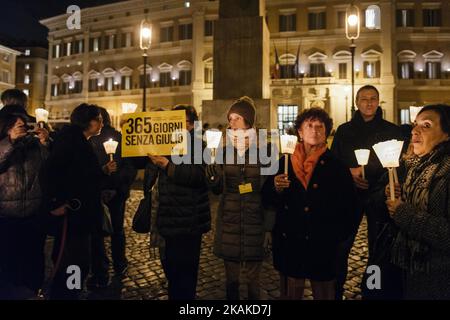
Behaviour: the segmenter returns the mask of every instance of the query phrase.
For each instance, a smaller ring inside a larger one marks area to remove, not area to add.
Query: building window
[[[326,75],[325,68],[325,64],[323,63],[311,63],[310,65],[310,69],[309,76],[312,77],[325,77]]]
[[[398,9],[396,12],[396,26],[399,27],[414,27],[415,21],[414,13],[415,15],[415,13],[413,9]]]
[[[204,74],[205,73],[204,77],[205,79],[205,83],[213,83],[213,68],[209,68],[207,67],[203,70],[205,70]]]
[[[100,49],[100,38],[98,37],[94,38],[91,38],[90,41],[90,51],[93,52],[98,52]]]
[[[108,35],[104,38],[106,38],[105,42],[107,43],[107,48],[110,49],[114,49],[115,47],[115,40],[116,38],[114,34],[110,34],[112,35]]]
[[[62,92],[65,96],[66,95],[69,93],[69,84],[68,82],[64,82],[62,86]]]
[[[370,78],[368,79],[380,77],[378,76],[379,72],[378,63],[380,62],[374,61],[365,61],[364,64],[364,78]]]
[[[113,91],[114,85],[114,81],[113,77],[110,77],[106,78],[106,90],[109,91]]]
[[[52,84],[51,93],[52,91],[52,96],[58,96],[58,84]]]
[[[72,47],[72,43],[71,42],[67,42],[69,43],[66,43],[66,56],[70,56],[72,52],[71,53],[72,49],[71,51]]]
[[[160,87],[168,87],[172,85],[171,73],[169,72],[161,72],[160,75]]]
[[[25,70],[30,70],[30,64],[25,64]]]
[[[400,123],[401,125],[406,124],[410,124],[410,113],[409,109],[401,109],[400,112]]]
[[[80,93],[82,92],[83,82],[82,80],[75,80],[74,85],[73,93]]]
[[[29,89],[24,89],[22,90],[24,94],[25,93],[28,97],[29,95]]]
[[[151,80],[151,74],[147,73],[146,76],[147,80],[146,81],[146,88],[149,88],[151,83],[152,83]],[[140,77],[140,88],[143,88],[144,84],[144,74],[141,74]]]
[[[76,54],[80,54],[83,53],[83,48],[84,42],[83,44],[84,40],[82,39],[80,39],[75,42],[75,47],[76,45],[75,50]]]
[[[131,47],[132,45],[132,33],[126,33],[122,34],[122,47]]]
[[[423,26],[426,27],[437,27],[441,26],[441,10],[439,9],[424,9],[423,12]]]
[[[348,65],[347,63],[339,63],[339,79],[347,79],[347,75]]]
[[[441,63],[439,62],[427,62],[426,65],[426,75],[427,79],[437,79],[441,78]]]
[[[414,66],[413,62],[400,62],[399,64],[398,75],[399,79],[411,79],[413,78],[414,70]]]
[[[279,32],[285,32],[296,31],[296,14],[289,14],[287,15],[280,15],[279,18]]]
[[[24,84],[29,84],[30,82],[30,76],[29,75],[25,75],[24,78]]]
[[[181,70],[179,74],[179,85],[181,86],[190,85],[191,83],[191,74],[192,74],[191,70]]]
[[[168,26],[170,27],[165,27],[161,28],[160,37],[160,42],[169,42],[173,41],[173,26]]]
[[[94,78],[95,79],[89,79],[89,91],[94,92],[94,91],[98,91],[99,87],[98,89],[98,79]]]
[[[345,28],[346,20],[345,22],[346,12],[344,11],[338,11],[337,14],[337,28]]]
[[[286,134],[288,129],[293,127],[296,118],[298,113],[298,106],[296,105],[279,105],[278,108],[278,129],[280,134]]]
[[[60,44],[57,44],[53,46],[53,58],[59,58],[60,56]]]
[[[381,27],[381,23],[380,10],[379,6],[375,5],[370,5],[365,11],[365,24],[366,28],[371,29],[380,29]]]
[[[311,30],[316,30],[325,29],[326,27],[326,13],[324,12],[311,12],[309,13],[308,14],[308,29]]]
[[[214,28],[214,21],[212,20],[205,20],[205,36],[213,36]]]
[[[192,23],[190,24],[185,24],[179,25],[179,40],[187,40],[192,39]]]
[[[30,56],[30,51],[31,50],[27,49],[25,51],[25,56]]]
[[[131,88],[131,76],[122,76],[121,81],[121,89],[124,90],[130,90]]]

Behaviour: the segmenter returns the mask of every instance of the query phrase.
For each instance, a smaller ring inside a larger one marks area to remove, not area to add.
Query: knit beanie
[[[254,102],[250,97],[244,96],[235,101],[230,108],[227,114],[227,119],[229,119],[230,114],[235,113],[243,117],[250,126],[250,127],[254,127],[256,115],[256,110]]]

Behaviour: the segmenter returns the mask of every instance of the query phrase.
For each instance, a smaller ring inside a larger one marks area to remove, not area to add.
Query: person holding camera
[[[39,169],[47,157],[48,133],[44,130],[40,129],[30,132],[27,123],[28,118],[25,112],[15,113],[3,112],[0,116],[0,299],[22,299],[34,297],[44,280],[44,252],[45,234],[42,204],[42,191],[39,182]]]

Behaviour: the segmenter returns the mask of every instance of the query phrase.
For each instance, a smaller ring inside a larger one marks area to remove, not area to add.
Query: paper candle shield
[[[368,162],[370,154],[370,150],[366,149],[359,149],[354,151],[359,165],[364,166],[368,164]]]
[[[137,108],[137,104],[131,103],[122,103],[122,113],[125,114],[129,113],[133,113],[135,112]]]
[[[399,160],[403,145],[403,141],[394,140],[390,140],[374,144],[373,148],[383,167],[388,168],[393,168],[399,166]]]
[[[411,123],[414,123],[418,113],[420,112],[423,107],[419,107],[411,106],[409,107],[410,115],[410,119]]]
[[[36,120],[37,123],[42,122],[47,123],[48,121],[49,113],[50,112],[46,110],[41,108],[38,108],[35,110]]]
[[[281,149],[281,153],[286,154],[293,154],[295,150],[297,141],[297,136],[291,135],[281,135],[280,138]]]
[[[105,150],[107,154],[115,154],[118,144],[118,142],[111,139],[108,139],[110,140],[103,143]]]
[[[207,148],[214,149],[218,148],[222,138],[222,131],[208,130],[206,132]]]

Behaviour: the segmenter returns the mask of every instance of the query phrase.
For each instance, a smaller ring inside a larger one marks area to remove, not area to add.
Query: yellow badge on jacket
[[[244,194],[253,192],[252,188],[252,184],[250,183],[246,183],[248,184],[243,184],[239,185],[239,190],[240,194]]]

